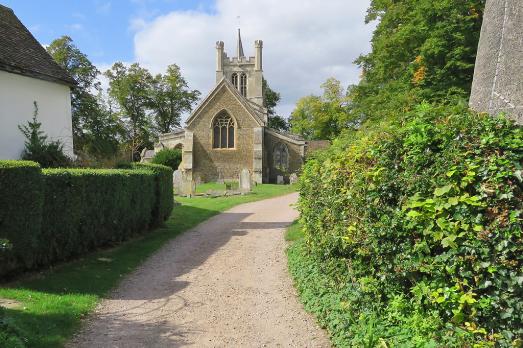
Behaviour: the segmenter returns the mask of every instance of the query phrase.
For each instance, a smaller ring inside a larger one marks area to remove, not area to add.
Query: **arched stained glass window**
[[[288,170],[289,166],[289,154],[288,147],[283,143],[278,143],[274,148],[273,155],[273,159],[274,167],[280,170],[281,171],[285,172]]]
[[[231,77],[231,81],[235,88],[238,89],[238,75],[237,73],[233,73]]]
[[[245,97],[247,96],[247,75],[244,73],[242,73],[240,77],[240,86],[239,90],[241,95]]]
[[[230,115],[225,112],[223,112],[216,116],[213,122],[213,148],[221,149],[234,148],[235,146],[235,125],[234,121]]]

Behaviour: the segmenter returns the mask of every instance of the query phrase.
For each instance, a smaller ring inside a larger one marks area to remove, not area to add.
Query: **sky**
[[[48,44],[54,39],[64,35],[70,36],[79,49],[88,55],[89,59],[103,72],[117,61],[128,62],[138,62],[153,73],[164,72],[167,65],[175,63],[180,67],[190,87],[200,90],[205,97],[215,83],[216,41],[225,41],[225,51],[232,57],[235,51],[237,28],[241,28],[244,51],[247,56],[254,56],[254,40],[260,39],[264,41],[263,56],[264,76],[273,90],[280,92],[282,99],[276,112],[286,117],[291,113],[297,100],[306,95],[321,94],[320,86],[328,77],[336,77],[345,86],[359,82],[360,69],[352,63],[357,57],[370,51],[370,41],[375,24],[365,24],[364,19],[370,0],[150,0],[84,0],[80,1],[62,0],[0,0],[0,4],[10,7],[42,45]]]

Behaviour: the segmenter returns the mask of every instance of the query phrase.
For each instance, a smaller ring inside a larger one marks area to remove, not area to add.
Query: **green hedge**
[[[136,168],[141,168],[153,171],[156,175],[156,202],[154,207],[152,224],[155,226],[161,225],[170,215],[174,205],[173,194],[173,170],[169,167],[163,165],[147,163],[138,163],[133,166]]]
[[[1,251],[0,276],[19,270],[45,266],[86,252],[101,246],[115,244],[139,233],[161,224],[170,215],[173,205],[172,182],[172,169],[156,165],[137,165],[132,169],[46,169],[42,171],[38,165],[32,162],[14,161],[0,161],[0,240],[7,239],[12,246],[11,250]]]
[[[63,169],[47,169],[43,171],[44,177],[44,189],[45,203],[43,209],[41,252],[40,258],[44,265],[56,260],[66,259],[74,255],[83,253],[99,246],[116,243],[126,239],[135,234],[148,228],[151,222],[155,201],[155,173],[145,170],[117,170]]]
[[[37,163],[28,161],[0,161],[0,239],[6,239],[11,247],[7,250],[0,250],[0,275],[11,271],[22,265],[27,268],[34,263],[34,255],[31,251],[38,244],[42,217],[41,213],[43,201],[41,168]]]
[[[337,141],[329,152],[319,155],[306,164],[301,180],[299,207],[306,238],[300,250],[292,253],[294,259],[310,254],[309,264],[302,264],[306,271],[293,269],[301,281],[299,288],[308,306],[328,328],[338,346],[403,346],[408,347],[441,346],[450,347],[521,346],[523,337],[523,171],[523,129],[502,117],[496,118],[470,112],[463,106],[436,107],[424,104],[401,120],[351,133]]]

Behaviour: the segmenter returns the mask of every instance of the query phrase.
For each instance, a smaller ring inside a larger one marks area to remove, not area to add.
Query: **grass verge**
[[[186,198],[177,198],[181,205],[175,207],[171,216],[166,223],[165,227],[155,230],[143,237],[129,241],[115,248],[95,252],[75,261],[67,263],[46,271],[0,288],[0,298],[17,300],[21,305],[16,308],[0,308],[0,347],[10,348],[19,347],[61,347],[74,333],[79,328],[81,319],[92,311],[101,298],[119,283],[123,276],[132,271],[154,252],[172,238],[215,215],[236,205],[286,194],[296,191],[294,186],[268,185],[257,185],[251,195],[211,198],[202,197]]]

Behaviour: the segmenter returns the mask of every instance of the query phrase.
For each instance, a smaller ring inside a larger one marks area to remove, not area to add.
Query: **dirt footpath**
[[[99,305],[94,315],[85,322],[83,329],[70,343],[69,347],[180,347],[184,346],[207,347],[330,347],[329,341],[310,315],[306,314],[297,299],[288,273],[285,252],[284,230],[299,214],[290,206],[297,201],[297,193],[285,196],[238,206],[213,218],[176,238],[164,247],[121,283],[111,296]]]

